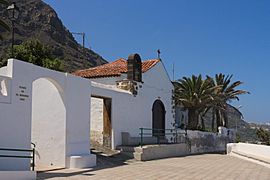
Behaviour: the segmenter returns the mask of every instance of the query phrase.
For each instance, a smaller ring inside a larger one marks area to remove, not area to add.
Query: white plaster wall
[[[91,92],[91,84],[89,80],[68,74],[67,73],[66,92],[66,99],[67,119],[66,126],[67,140],[66,138],[67,145],[66,150],[67,156],[72,156],[83,155],[85,156],[90,155],[90,141],[89,137],[90,129],[90,114]]]
[[[36,163],[39,166],[46,166],[65,167],[65,156],[66,130],[65,126],[66,116],[66,110],[65,105],[61,96],[61,93],[63,93],[63,90],[59,89],[49,80],[45,78],[41,78],[33,81],[32,108],[32,142],[36,144]]]
[[[73,168],[86,168],[91,167],[96,165],[96,155],[90,154],[90,141],[89,137],[90,129],[90,125],[91,117],[90,119],[91,87],[91,82],[87,79],[79,78],[73,75],[67,74],[66,88],[65,92],[66,106],[67,111],[66,128],[66,167]]]
[[[231,143],[227,144],[227,153],[228,155],[243,159],[258,164],[262,165],[266,167],[270,168],[270,146],[253,144],[243,143]]]
[[[3,67],[1,67],[0,70],[0,75],[5,76],[7,73],[7,66]]]
[[[110,77],[100,78],[91,78],[90,80],[95,82],[105,84],[112,85],[116,85],[116,81],[117,81],[127,78],[127,74],[121,74],[121,76]]]
[[[10,95],[12,100],[8,103],[0,103],[0,147],[5,148],[15,148],[30,149],[31,129],[31,95],[23,101],[21,101],[19,96],[16,96],[16,94],[20,94],[20,90],[19,86],[23,86],[26,87],[25,94],[30,95],[32,90],[31,73],[31,68],[27,64],[14,61],[9,61],[6,72],[1,74],[13,79],[12,80],[10,85],[11,91]],[[12,171],[14,170],[21,171],[25,171],[30,170],[30,159],[0,158],[0,171],[8,170]],[[0,154],[9,154],[2,151],[0,150]],[[29,153],[19,153],[22,155],[29,155]]]
[[[95,141],[101,144],[103,144],[103,99],[99,98],[92,97],[91,100],[91,123],[90,128],[91,126],[90,132],[90,136],[91,140]]]
[[[48,126],[53,126],[54,123],[60,126],[54,131],[45,128],[38,133],[44,132],[48,137],[52,133],[57,133],[53,138],[57,146],[63,144],[64,148],[60,147],[61,151],[65,149],[64,153],[57,155],[65,157],[65,167],[69,167],[71,157],[78,156],[75,167],[87,167],[95,165],[95,156],[90,154],[89,130],[90,128],[90,100],[91,88],[89,80],[77,77],[67,74],[50,70],[17,60],[10,59],[5,70],[1,69],[1,74],[11,79],[10,82],[11,94],[10,103],[0,103],[0,147],[7,148],[16,148],[31,149],[31,133],[32,101],[32,82],[37,79],[44,78],[52,80],[54,86],[46,81],[47,86],[40,89],[41,94],[36,94],[38,99],[43,102],[43,108],[46,108],[49,112],[38,114],[41,110],[40,105],[34,103],[33,107],[34,111],[33,114],[42,117],[42,120],[47,119],[44,123]],[[0,170],[30,170],[30,159],[0,158]],[[56,88],[62,90],[61,97],[61,102],[59,95],[51,92],[56,92]],[[61,107],[63,111],[63,101],[66,109],[65,113],[57,113]],[[58,121],[54,122],[55,118],[61,119],[65,116],[65,122]],[[44,146],[48,142],[38,142],[37,149],[39,145]],[[54,139],[55,137],[60,138],[59,142]],[[40,81],[41,86],[45,81]],[[40,140],[46,141],[45,137]],[[29,155],[27,152],[22,155]],[[51,98],[51,102],[45,102],[50,100]],[[44,93],[46,96],[44,99]],[[51,121],[52,123],[47,123]]]
[[[235,152],[243,153],[249,155],[249,156],[253,156],[254,158],[259,157],[262,159],[264,159],[270,163],[270,146],[262,145],[253,144],[243,143],[231,143],[227,145],[228,149],[228,154]]]
[[[142,88],[139,88],[137,97],[135,97],[129,92],[122,92],[114,90],[106,89],[92,83],[92,94],[107,97],[112,98],[112,140],[113,138],[112,146],[114,149],[117,145],[121,145],[121,132],[129,132],[131,136],[139,137],[139,128],[143,127],[146,128],[152,128],[152,107],[155,100],[160,99],[163,103],[165,107],[166,113],[166,120],[165,127],[166,129],[173,128],[172,124],[174,123],[174,112],[172,108],[172,94],[173,86],[168,76],[164,67],[161,62],[160,62],[148,71],[143,74],[143,81]]]
[[[155,66],[145,73],[143,75],[143,82],[144,82],[143,86],[144,90],[142,93],[142,95],[146,96],[153,95],[149,97],[149,101],[150,103],[152,99],[152,105],[154,102],[153,99],[158,99],[160,96],[160,99],[164,104],[166,112],[166,121],[165,128],[168,129],[173,128],[175,112],[173,108],[172,109],[173,105],[172,92],[174,88],[172,83],[162,62],[158,62]],[[151,104],[151,109],[152,111],[152,106]],[[152,120],[152,115],[151,118]]]

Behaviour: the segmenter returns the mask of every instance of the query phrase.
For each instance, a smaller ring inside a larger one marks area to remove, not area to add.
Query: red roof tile
[[[81,70],[76,71],[73,73],[72,74],[83,77],[88,78],[110,77],[116,76],[120,76],[122,72],[123,73],[127,73],[127,61],[124,59],[122,58],[110,63],[109,63],[99,66],[92,68]],[[153,60],[147,60],[142,62],[142,71],[143,73],[147,71],[157,64],[160,60],[156,59],[151,59]]]

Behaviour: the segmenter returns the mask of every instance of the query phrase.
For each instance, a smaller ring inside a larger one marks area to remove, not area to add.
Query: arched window
[[[141,59],[139,55],[140,54],[131,54],[130,56],[129,54],[128,61],[128,65],[127,69],[128,67],[127,78],[129,80],[134,80],[132,81],[142,82],[142,66]]]

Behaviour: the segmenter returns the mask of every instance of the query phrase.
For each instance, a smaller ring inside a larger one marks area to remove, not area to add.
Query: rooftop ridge
[[[123,73],[127,73],[127,60],[123,58],[120,58],[112,62],[95,67],[81,70],[78,70],[71,74],[82,77],[89,78],[93,78],[112,77],[119,76]],[[158,59],[150,59],[142,61],[142,72],[144,73],[146,72],[156,65],[156,64],[161,61]]]

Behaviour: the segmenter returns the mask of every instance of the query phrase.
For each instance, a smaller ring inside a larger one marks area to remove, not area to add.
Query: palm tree
[[[242,90],[236,90],[235,88],[244,83],[240,81],[238,81],[231,83],[231,78],[232,80],[233,75],[229,75],[225,76],[225,75],[221,73],[215,75],[215,79],[213,79],[207,76],[208,79],[212,79],[211,83],[213,87],[220,87],[215,92],[215,96],[216,100],[213,102],[212,107],[212,121],[214,121],[214,116],[216,119],[216,127],[222,126],[227,127],[228,125],[228,114],[227,116],[228,110],[228,103],[232,101],[233,100],[239,100],[239,99],[238,95],[250,93],[248,91]],[[214,122],[212,122],[212,130],[214,130]]]
[[[10,29],[8,25],[2,20],[0,18],[0,28],[2,28],[6,30],[10,31]],[[0,0],[0,5],[6,5],[9,3],[5,0]],[[0,34],[0,40],[3,40],[3,38]]]
[[[212,81],[208,80],[210,79],[203,80],[201,75],[197,76],[192,75],[192,78],[184,77],[174,83],[175,87],[175,98],[176,104],[182,104],[188,111],[188,129],[193,129],[193,130],[198,128],[199,116],[200,114],[204,109],[212,104],[214,100],[213,92],[217,89],[217,86],[212,86]]]

